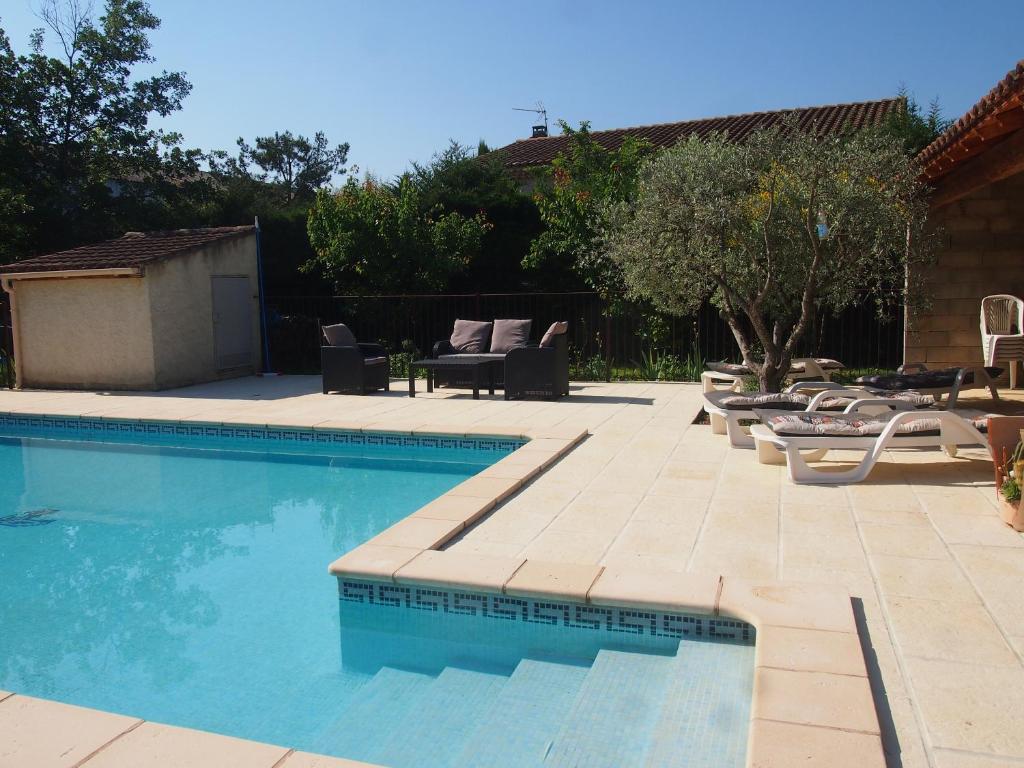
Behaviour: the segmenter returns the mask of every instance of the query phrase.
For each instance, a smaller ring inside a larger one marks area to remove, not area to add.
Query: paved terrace
[[[866,482],[853,486],[793,486],[780,467],[757,465],[752,451],[729,449],[726,438],[692,423],[700,410],[700,388],[694,384],[574,384],[571,398],[560,402],[512,402],[442,390],[408,399],[400,382],[390,394],[360,397],[319,394],[319,380],[305,376],[273,379],[245,379],[154,394],[0,392],[0,411],[339,427],[369,423],[378,428],[523,426],[587,428],[592,435],[563,459],[448,546],[468,552],[557,561],[844,585],[852,592],[890,767],[991,768],[1024,764],[1024,665],[1024,540],[1001,523],[996,514],[991,465],[984,450],[966,450],[954,461],[937,451],[891,452]],[[855,764],[837,754],[833,766]]]

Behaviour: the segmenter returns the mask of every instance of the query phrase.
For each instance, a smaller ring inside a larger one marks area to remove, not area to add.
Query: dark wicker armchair
[[[321,346],[322,386],[324,395],[330,392],[356,392],[363,395],[379,389],[388,390],[390,373],[388,352],[381,345],[370,343],[359,343],[344,324],[322,327],[322,333],[327,343]]]
[[[553,400],[569,394],[569,365],[567,339],[564,332],[553,337],[551,346],[542,347],[536,346],[514,349],[508,352],[505,358],[504,387],[506,400],[531,396],[545,397]]]

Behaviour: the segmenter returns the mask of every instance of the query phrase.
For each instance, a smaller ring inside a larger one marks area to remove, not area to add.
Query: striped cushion
[[[704,397],[713,405],[728,410],[751,410],[758,407],[782,410],[805,410],[810,400],[808,396],[797,393],[767,393],[757,392],[740,394],[729,391],[707,392]]]
[[[857,414],[827,414],[819,412],[796,413],[780,411],[758,410],[756,415],[777,435],[786,436],[874,437],[881,434],[890,420],[896,416],[897,412],[872,416],[865,416]],[[941,425],[938,418],[923,413],[912,420],[901,424],[897,427],[896,436],[931,436],[940,434]],[[974,411],[956,411],[957,415],[963,417],[976,429],[983,433],[987,431],[988,414]]]

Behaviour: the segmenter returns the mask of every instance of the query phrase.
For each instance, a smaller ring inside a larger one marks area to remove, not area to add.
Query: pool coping
[[[101,420],[359,431],[389,434],[522,438],[527,443],[331,563],[328,570],[332,575],[398,583],[450,587],[530,597],[558,598],[586,604],[635,607],[736,619],[752,624],[756,631],[754,683],[746,765],[751,768],[799,764],[831,765],[837,755],[861,768],[885,765],[879,724],[849,592],[845,588],[768,580],[752,581],[723,576],[621,568],[480,555],[444,549],[446,545],[586,439],[588,429],[495,427],[479,429],[423,424],[379,426],[371,421],[326,420],[311,425],[279,420],[269,425],[240,420],[126,419],[88,415]],[[78,749],[95,742],[94,748],[72,760],[74,750],[59,753],[69,767],[128,763],[171,764],[175,754],[188,754],[221,766],[227,754],[248,750],[245,764],[270,768],[354,768],[373,764],[317,755],[191,729],[165,725],[31,697],[0,691],[0,758],[8,741],[25,750],[55,752],[52,723],[71,719]],[[26,412],[4,411],[0,415],[24,416]],[[204,745],[201,756],[196,755],[196,744]],[[82,414],[52,414],[72,418]]]

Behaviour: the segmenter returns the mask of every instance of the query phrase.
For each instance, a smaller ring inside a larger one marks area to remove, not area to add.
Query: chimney
[[[540,138],[548,136],[548,129],[546,123],[541,125],[536,125],[532,126],[532,138]]]

